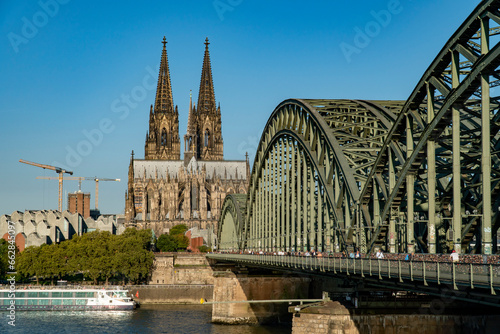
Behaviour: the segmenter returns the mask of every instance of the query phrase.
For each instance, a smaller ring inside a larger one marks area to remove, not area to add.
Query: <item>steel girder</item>
[[[218,249],[222,249],[234,251],[241,249],[241,237],[240,239],[242,223],[244,220],[244,216],[246,212],[246,194],[230,194],[225,197],[221,211],[221,217],[219,221],[217,234],[218,238]]]
[[[424,74],[398,116],[377,159],[376,166],[369,175],[370,181],[382,178],[386,181],[378,191],[383,195],[383,201],[374,200],[377,190],[365,186],[361,193],[361,205],[367,210],[380,212],[380,221],[371,237],[370,248],[386,246],[391,252],[413,251],[416,243],[422,250],[432,253],[454,249],[460,253],[463,246],[469,246],[474,236],[476,245],[482,245],[481,252],[490,255],[492,246],[492,215],[498,212],[492,209],[492,198],[498,197],[499,188],[498,125],[498,97],[490,97],[490,88],[498,84],[498,67],[500,63],[500,44],[490,45],[490,37],[498,32],[500,22],[499,1],[483,1],[473,12],[446,44]],[[394,145],[399,146],[404,153],[403,157],[395,158]],[[405,229],[404,238],[398,238],[397,233]],[[483,228],[474,230],[475,225]]]
[[[426,71],[407,101],[299,100],[286,100],[277,107],[266,124],[255,159],[246,201],[247,213],[239,224],[239,249],[268,250],[302,250],[308,248],[338,250],[352,242],[363,251],[372,251],[379,246],[391,252],[410,252],[416,249],[431,253],[455,250],[461,252],[463,247],[486,254],[492,253],[493,237],[500,224],[500,106],[498,96],[491,96],[491,90],[499,85],[500,46],[497,42],[500,29],[500,1],[482,1],[446,44]]]
[[[398,101],[305,100],[286,100],[277,107],[269,119],[262,135],[251,176],[246,206],[248,210],[240,237],[243,242],[242,248],[256,250],[303,250],[312,248],[331,251],[344,249],[347,242],[352,244],[356,229],[359,196],[386,136],[404,102]],[[220,222],[224,224],[223,214]]]

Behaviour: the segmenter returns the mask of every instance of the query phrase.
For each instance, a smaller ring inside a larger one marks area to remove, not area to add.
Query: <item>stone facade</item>
[[[215,230],[224,198],[227,194],[247,192],[250,172],[249,160],[233,161],[224,161],[220,106],[216,106],[208,44],[208,38],[205,43],[205,51],[197,106],[192,104],[192,96],[190,101],[187,130],[184,140],[184,159],[180,160],[179,132],[178,128],[179,118],[178,107],[174,108],[165,39],[164,38],[155,104],[150,107],[149,128],[145,144],[145,159],[135,159],[133,152],[130,160],[125,214],[127,223],[140,228],[152,228],[158,236],[166,232],[169,228],[177,224],[185,224],[189,227],[209,228]]]
[[[196,304],[196,308],[200,306],[200,299],[208,300],[212,298],[213,292],[213,285],[171,285],[161,286],[145,285],[143,286],[131,286],[127,288],[134,299],[137,302],[143,307],[144,304]]]
[[[161,253],[156,253],[153,270],[149,284],[154,285],[172,284],[173,285],[213,285],[214,280],[212,268],[206,258],[203,254]]]
[[[307,298],[310,282],[310,278],[296,277],[285,277],[281,274],[277,276],[252,276],[238,275],[230,271],[216,273],[214,281],[214,302],[257,300],[267,300],[288,299]],[[276,322],[278,318],[282,319],[288,315],[288,303],[222,303],[220,304],[213,304],[212,311],[212,321],[227,324],[255,324]]]
[[[125,229],[124,224],[115,216],[100,216],[96,221],[90,217],[84,218],[78,213],[73,214],[68,211],[61,212],[52,210],[45,210],[33,211],[27,210],[23,212],[19,211],[15,211],[10,215],[2,215],[0,218],[0,234],[4,239],[8,240],[9,222],[14,223],[16,234],[15,240],[19,250],[23,251],[25,247],[56,243],[71,239],[75,234],[78,235],[96,230],[107,231],[113,234],[121,234]]]

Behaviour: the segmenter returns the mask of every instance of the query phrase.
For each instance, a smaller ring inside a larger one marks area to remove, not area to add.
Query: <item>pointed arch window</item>
[[[161,146],[166,146],[167,144],[167,133],[165,128],[162,129],[161,140]]]
[[[210,134],[208,128],[206,131],[205,129],[204,140],[204,145],[205,147],[209,146]]]

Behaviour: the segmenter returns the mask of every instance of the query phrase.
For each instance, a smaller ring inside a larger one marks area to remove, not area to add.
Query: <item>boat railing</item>
[[[109,290],[127,290],[127,286],[117,285],[107,285],[109,286],[101,285],[68,285],[64,286],[50,285],[21,285],[17,284],[16,287],[16,291],[27,290],[104,290],[102,289]],[[0,286],[0,289],[4,287],[4,286]],[[6,284],[5,286],[7,288],[9,287]]]

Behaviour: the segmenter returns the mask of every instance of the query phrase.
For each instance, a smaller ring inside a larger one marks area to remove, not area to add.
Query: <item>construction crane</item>
[[[59,187],[58,208],[61,213],[62,211],[62,203],[63,181],[63,175],[64,173],[68,174],[73,175],[73,171],[68,171],[60,167],[53,166],[27,161],[20,159],[19,162],[38,167],[45,169],[53,170],[60,175],[55,179],[59,179]]]
[[[79,181],[79,190],[81,190],[81,184],[83,180],[94,181],[96,182],[95,199],[95,209],[98,210],[98,195],[99,181],[120,181],[120,179],[101,178],[95,177],[63,177],[64,180],[75,180]],[[39,179],[47,179],[52,180],[59,179],[56,177],[42,177],[40,176],[36,178]]]

